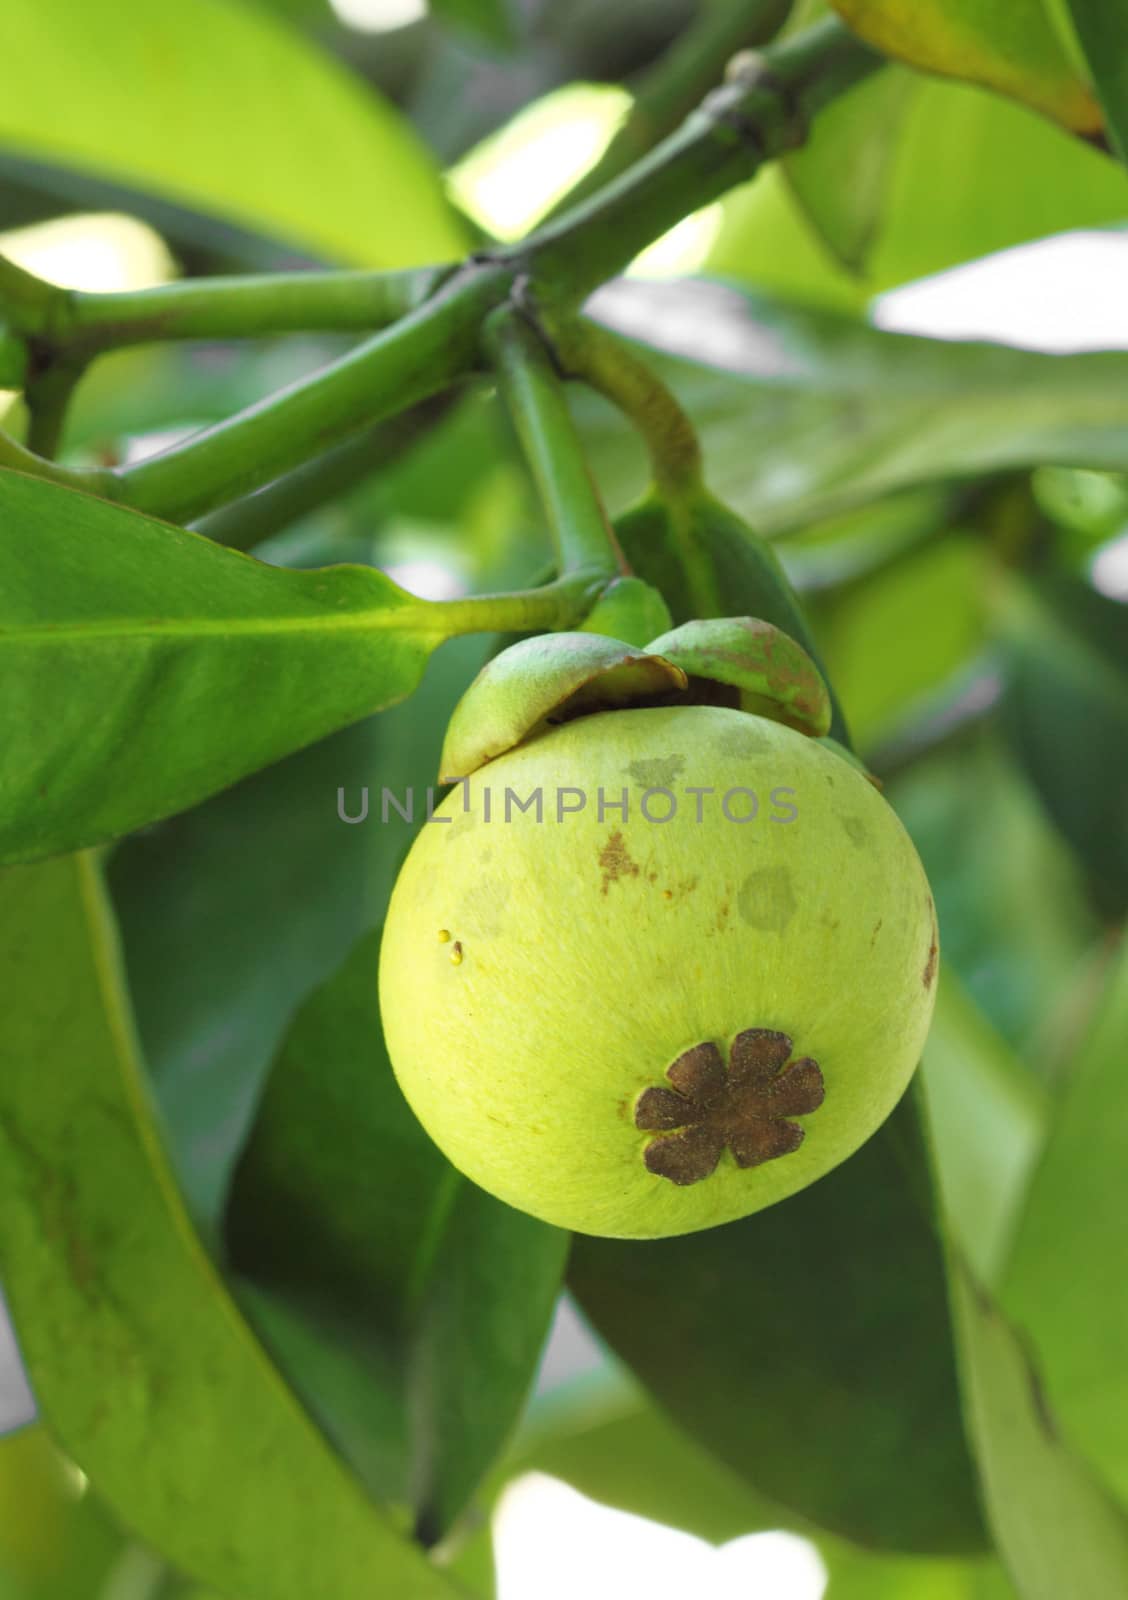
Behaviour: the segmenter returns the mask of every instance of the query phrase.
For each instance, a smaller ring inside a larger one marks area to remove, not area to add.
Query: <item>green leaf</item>
[[[821,669],[821,660],[805,617],[773,548],[716,498],[704,491],[680,505],[668,504],[653,492],[615,522],[616,535],[635,571],[665,596],[675,623],[732,614],[756,617],[769,622],[799,642]],[[845,732],[844,718],[833,687],[828,684],[833,716],[830,733],[842,740]]]
[[[1077,579],[1058,579],[1024,592],[1014,585],[1002,605],[1002,629],[1007,648],[1008,679],[1002,710],[1003,727],[1048,813],[1088,869],[1095,902],[1112,918],[1128,909],[1128,606],[1099,594]]]
[[[1068,15],[1102,105],[1108,134],[1122,160],[1128,159],[1128,61],[1124,48],[1124,17],[1122,8],[1112,0],[1059,0]]]
[[[1021,1056],[1024,1069],[1050,1077],[1045,1061],[1046,1011],[1070,1000],[1070,983],[1082,977],[1088,954],[1102,929],[1086,897],[1078,862],[1050,824],[996,729],[966,736],[950,748],[939,750],[887,783],[886,794],[910,832],[932,884],[943,945],[943,968],[955,972],[978,1012]]]
[[[561,1419],[534,1432],[505,1462],[508,1479],[528,1471],[544,1472],[567,1483],[594,1500],[687,1531],[716,1545],[753,1531],[801,1524],[762,1496],[639,1395],[616,1396],[590,1413],[576,1398]]]
[[[1080,78],[1041,0],[833,0],[836,9],[856,32],[881,51],[924,70],[973,82],[1023,101],[1072,130],[1089,135],[1101,132],[1101,112],[1087,84]]]
[[[800,309],[714,282],[647,283],[635,279],[604,288],[593,303],[602,321],[649,347],[643,349],[686,407],[703,436],[707,472],[713,491],[765,533],[788,529],[906,486],[1053,461],[1115,470],[1128,464],[1125,396],[1128,356],[1117,353],[1053,356],[982,343],[961,343],[885,333],[852,318]],[[644,479],[640,461],[624,444],[629,430],[606,409],[585,403],[578,408],[594,463],[615,510],[639,492]]]
[[[764,1495],[832,1532],[873,1548],[928,1553],[968,1553],[983,1546],[973,1473],[960,1423],[942,1265],[929,1207],[927,1166],[912,1099],[906,1099],[879,1132],[842,1167],[786,1202],[735,1224],[689,1236],[641,1244],[577,1237],[569,1281],[588,1317],[673,1419]]]
[[[1034,1341],[1052,1405],[1070,1435],[1122,1498],[1128,1498],[1128,1377],[1124,1357],[1128,1328],[1128,1286],[1120,1266],[1123,1255],[1123,1183],[1128,1154],[1128,1089],[1124,1045],[1128,1032],[1128,942],[1122,938],[1105,986],[1102,1002],[1077,1052],[1074,1068],[1053,1118],[1049,1138],[1029,1190],[1004,1289],[1004,1305]]]
[[[872,293],[1062,230],[1120,224],[1128,210],[1128,176],[1120,165],[1039,115],[989,92],[950,82],[921,79],[898,129],[882,220],[862,282],[839,265],[797,206],[780,172],[771,166],[751,184],[735,190],[722,203],[722,224],[709,253],[705,269],[793,299],[860,309]]]
[[[119,843],[108,870],[122,933],[133,1002],[148,1067],[167,1123],[177,1172],[195,1217],[211,1238],[218,1228],[231,1170],[250,1125],[259,1091],[297,1009],[315,988],[335,972],[362,934],[381,923],[396,871],[426,811],[426,788],[435,782],[444,727],[458,698],[484,661],[485,640],[454,639],[432,657],[420,686],[407,702],[366,719],[214,796],[203,805]],[[408,560],[433,562],[474,589],[503,589],[526,578],[530,557],[527,512],[509,468],[499,463],[495,437],[496,409],[474,399],[401,460],[316,517],[270,542],[274,559],[322,563],[337,553],[380,564]],[[387,827],[381,821],[385,787],[403,804],[410,786],[416,795],[413,826],[391,808]],[[361,815],[363,789],[369,790],[370,820],[346,825],[338,815],[338,789],[347,815]]]
[[[250,772],[413,691],[443,630],[441,608],[415,599],[372,568],[344,566],[305,573],[273,568],[195,535],[42,480],[4,471],[0,476],[0,513],[5,535],[0,555],[0,655],[3,659],[7,717],[0,760],[0,860],[19,861],[97,842],[182,809]]]
[[[205,804],[120,843],[108,867],[141,1041],[169,1132],[177,1172],[196,1219],[211,1238],[222,1213],[232,1166],[249,1129],[261,1085],[299,1005],[336,971],[363,933],[381,924],[397,869],[426,813],[427,786],[434,782],[443,728],[461,691],[482,662],[483,644],[458,640],[434,659],[412,701],[353,726],[209,799]],[[402,805],[414,787],[414,824],[409,826],[390,803],[383,823],[385,788]],[[360,817],[367,789],[369,816],[364,823],[344,823],[340,815]]]
[[[780,166],[792,192],[821,237],[849,271],[863,271],[884,219],[898,146],[897,134],[907,114],[916,85],[909,74],[894,68],[873,75],[819,113],[806,144],[784,157]]]
[[[462,1178],[434,1146],[402,1098],[383,1045],[375,981],[379,936],[362,938],[340,972],[303,1006],[270,1076],[254,1129],[235,1176],[225,1225],[232,1267],[295,1314],[262,1324],[267,1343],[328,1434],[381,1495],[410,1505],[419,1535],[430,1544],[446,1532],[504,1442],[531,1382],[558,1292],[569,1236],[503,1205]],[[362,1426],[366,1418],[384,1422],[383,1430]],[[376,1442],[386,1444],[380,1459],[372,1460]],[[256,1322],[258,1300],[247,1304]]]
[[[965,1382],[969,1426],[975,1440],[988,1514],[1001,1555],[1023,1600],[1085,1600],[1128,1593],[1128,1517],[1111,1501],[1060,1432],[1036,1372],[1018,1336],[957,1258],[954,1263],[953,1290]]]
[[[538,1426],[513,1452],[490,1489],[496,1494],[512,1479],[528,1471],[547,1473],[599,1503],[685,1531],[717,1546],[765,1530],[787,1529],[814,1541],[830,1576],[824,1600],[1013,1600],[1013,1593],[995,1561],[983,1558],[909,1557],[866,1551],[824,1533],[757,1495],[750,1486],[634,1393],[620,1389],[606,1398],[566,1392],[560,1397],[559,1414]]]
[[[37,1396],[53,1430],[108,1503],[172,1562],[218,1589],[273,1600],[306,1600],[310,1593],[366,1596],[382,1585],[405,1597],[451,1594],[449,1583],[397,1534],[339,1465],[243,1324],[194,1235],[170,1175],[136,1059],[112,922],[93,860],[85,855],[9,872],[5,878],[0,953],[4,974],[3,1069],[0,1073],[0,1136],[4,1193],[0,1213],[0,1271]]]
[[[865,750],[911,714],[923,696],[939,687],[983,647],[987,623],[983,594],[989,556],[983,542],[950,525],[939,539],[815,603],[812,610],[831,673],[848,711],[860,748]]]
[[[941,974],[933,1023],[925,1051],[922,1074],[944,1208],[965,1255],[982,1281],[993,1282],[1008,1254],[1029,1173],[1039,1153],[1050,1117],[1047,1094],[1012,1054],[967,997],[954,974],[945,970]]]
[[[157,7],[139,0],[7,0],[4,19],[6,48],[21,70],[7,74],[0,112],[0,142],[20,154],[116,179],[345,262],[390,268],[461,256],[466,241],[444,196],[438,171],[405,120],[370,88],[266,10],[225,0],[189,0]]]

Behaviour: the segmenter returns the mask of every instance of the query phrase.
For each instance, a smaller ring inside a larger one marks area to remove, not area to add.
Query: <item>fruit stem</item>
[[[512,301],[490,314],[483,327],[483,344],[516,429],[551,529],[560,575],[584,572],[610,579],[629,571],[603,508],[569,409],[563,384],[548,347],[524,306]]]
[[[568,376],[578,378],[616,405],[636,428],[647,448],[654,487],[662,494],[676,497],[699,490],[702,484],[702,450],[693,424],[669,389],[627,343],[585,316],[549,322],[549,331],[560,365]]]

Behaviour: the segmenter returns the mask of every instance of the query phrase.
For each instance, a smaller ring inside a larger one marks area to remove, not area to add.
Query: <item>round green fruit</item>
[[[937,951],[934,909],[923,869],[897,817],[866,777],[817,740],[737,709],[691,705],[600,712],[542,732],[456,785],[410,851],[392,897],[381,953],[381,1004],[389,1052],[400,1086],[419,1119],[456,1167],[506,1202],[564,1228],[639,1239],[683,1233],[740,1218],[800,1190],[846,1158],[880,1125],[902,1094],[918,1061],[933,1006]]]

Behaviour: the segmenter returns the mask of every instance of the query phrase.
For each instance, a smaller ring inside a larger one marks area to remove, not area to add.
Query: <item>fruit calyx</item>
[[[818,669],[800,645],[770,623],[745,617],[692,621],[663,634],[642,649],[598,634],[568,631],[523,640],[501,652],[481,670],[455,708],[445,738],[440,765],[440,782],[455,782],[550,727],[601,711],[682,704],[722,705],[775,720],[815,738],[827,734],[831,716],[829,693]]]

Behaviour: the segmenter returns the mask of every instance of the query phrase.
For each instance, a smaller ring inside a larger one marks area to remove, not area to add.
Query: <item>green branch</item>
[[[321,272],[187,280],[129,293],[95,294],[70,291],[53,307],[45,333],[52,348],[85,353],[162,340],[244,338],[313,331],[371,331],[386,327],[415,311],[456,269],[448,265],[386,273],[359,271]]]
[[[561,573],[588,571],[613,577],[626,570],[582,450],[560,378],[545,341],[524,312],[508,305],[492,314],[484,328],[484,343],[497,375],[500,391],[514,422],[550,525]]]
[[[674,130],[724,74],[726,65],[738,50],[760,47],[773,38],[791,10],[792,0],[705,0],[691,24],[684,30],[660,61],[646,73],[637,87],[629,113],[595,166],[552,209],[548,217],[557,217],[620,176]]]
[[[58,452],[68,405],[84,369],[84,364],[71,358],[50,361],[38,370],[32,369],[25,381],[24,397],[28,415],[27,443],[29,450],[42,457],[51,458]]]
[[[473,370],[479,359],[479,331],[482,320],[509,288],[505,276],[492,269],[470,267],[418,310],[318,372],[238,414],[132,466],[81,470],[60,469],[8,439],[0,440],[0,464],[41,475],[176,522],[186,522],[267,484],[370,424],[397,413],[451,385]]]
[[[398,459],[450,410],[452,395],[439,395],[384,421],[371,425],[319,456],[243,498],[230,503],[194,522],[194,530],[230,548],[248,550],[328,501],[337,498],[381,468]]]
[[[530,277],[542,302],[566,307],[580,305],[594,289],[623,270],[638,253],[689,214],[754,176],[764,163],[804,143],[810,121],[820,109],[879,68],[885,60],[832,19],[755,56],[740,57],[732,79],[709,96],[682,127],[618,180],[523,241],[496,253],[496,260],[514,263]]]
[[[65,292],[33,275],[0,254],[0,311],[4,323],[11,329],[21,332],[41,332],[52,306]]]
[[[765,52],[707,99],[683,127],[612,185],[523,242],[468,265],[440,283],[421,305],[316,374],[149,459],[128,467],[68,472],[10,440],[0,440],[0,464],[32,472],[172,520],[188,521],[251,492],[314,459],[368,426],[449,388],[480,367],[482,323],[522,285],[528,302],[549,313],[566,313],[688,213],[751,177],[763,162],[801,143],[811,116],[881,64],[881,60],[838,24],[830,21]],[[425,277],[376,290],[366,274],[317,274],[224,283],[214,292],[204,283],[169,286],[164,304],[171,320],[158,331],[153,320],[154,299],[131,295],[129,316],[106,312],[107,296],[76,297],[51,288],[7,262],[0,262],[0,335],[22,332],[50,340],[80,305],[79,332],[99,349],[140,338],[246,332],[249,318],[258,315],[257,332],[310,325],[317,296],[324,296],[319,315],[354,316],[369,326],[381,295],[425,293]],[[557,534],[568,541],[569,563],[598,561],[602,571],[613,571],[613,548],[597,521],[594,488],[573,464],[567,493],[541,475]],[[618,402],[643,417],[642,390],[632,397],[630,376],[619,381]],[[550,404],[550,362],[533,388]],[[527,442],[538,450],[534,429]]]

